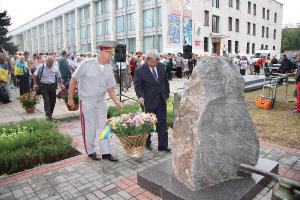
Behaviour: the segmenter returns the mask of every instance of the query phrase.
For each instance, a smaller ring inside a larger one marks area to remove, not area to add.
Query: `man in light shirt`
[[[116,42],[105,42],[98,46],[99,54],[97,58],[87,58],[83,60],[72,76],[69,87],[68,105],[72,108],[76,107],[73,98],[76,85],[78,85],[78,92],[80,103],[80,110],[81,124],[84,146],[89,157],[93,160],[102,160],[95,152],[95,139],[97,138],[100,144],[100,150],[102,155],[102,159],[106,159],[113,162],[118,161],[111,153],[109,138],[100,141],[100,135],[106,126],[107,120],[107,109],[106,94],[107,92],[115,104],[122,109],[124,105],[122,102],[118,101],[114,88],[116,84],[111,65],[110,63]]]

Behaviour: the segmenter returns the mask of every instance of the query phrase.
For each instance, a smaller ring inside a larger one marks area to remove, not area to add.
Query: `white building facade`
[[[193,52],[199,54],[222,54],[222,50],[226,49],[230,53],[242,52],[249,55],[260,49],[274,49],[280,53],[281,43],[282,5],[274,0],[72,0],[62,5],[57,7],[10,32],[13,37],[13,42],[19,46],[20,51],[28,51],[32,53],[59,52],[64,49],[72,53],[81,53],[90,52],[96,55],[96,46],[103,41],[112,40],[125,44],[128,52],[145,51],[155,47],[160,53],[173,53],[182,52],[182,45],[187,44],[193,45]]]

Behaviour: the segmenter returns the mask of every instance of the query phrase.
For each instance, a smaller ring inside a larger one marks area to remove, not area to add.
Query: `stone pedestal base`
[[[147,169],[139,173],[137,177],[139,186],[162,198],[164,200],[230,200],[251,199],[255,196],[265,187],[271,182],[271,179],[256,174],[246,177],[241,177],[240,179],[228,180],[218,184],[211,186],[205,188],[198,191],[192,191],[172,176],[172,170],[171,161],[167,161],[153,167]],[[256,167],[260,169],[278,174],[279,163],[263,158],[259,158],[258,163]]]

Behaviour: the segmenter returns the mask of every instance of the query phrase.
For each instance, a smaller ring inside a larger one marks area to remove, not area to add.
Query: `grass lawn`
[[[0,175],[11,174],[35,167],[42,164],[51,163],[77,155],[79,155],[79,152],[73,149],[71,137],[63,135],[58,131],[56,123],[43,120],[29,120],[17,124],[0,126]]]
[[[288,100],[294,100],[294,102],[285,103],[285,86],[283,86],[278,89],[276,101],[274,109],[269,111],[257,108],[255,104],[256,98],[258,96],[261,94],[262,90],[253,91],[251,92],[245,93],[245,97],[248,107],[250,114],[256,127],[257,133],[259,138],[266,142],[275,143],[283,146],[295,148],[300,149],[300,115],[296,115],[290,112],[294,107],[296,103],[296,99],[292,95],[295,88],[295,84],[289,84],[288,93]]]

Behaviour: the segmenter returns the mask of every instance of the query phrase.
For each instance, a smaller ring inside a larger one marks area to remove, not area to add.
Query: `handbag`
[[[268,97],[264,97],[260,96],[256,98],[256,107],[267,110],[270,110],[272,107],[272,100]]]
[[[40,82],[43,74],[44,68],[44,63],[41,70],[39,68],[37,79],[37,83],[38,87],[36,91],[36,95],[41,95],[41,86]]]

